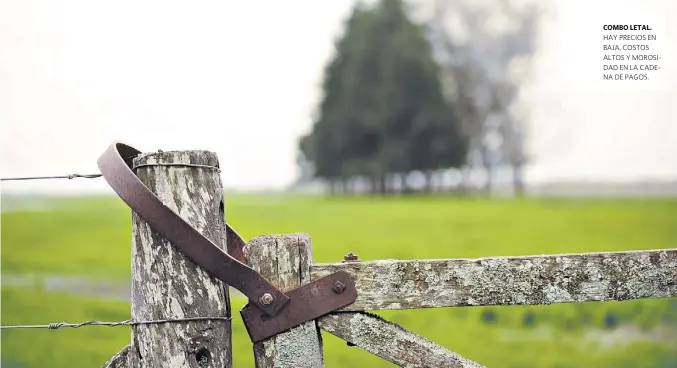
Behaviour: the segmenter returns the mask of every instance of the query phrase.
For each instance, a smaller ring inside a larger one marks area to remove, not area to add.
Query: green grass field
[[[315,262],[336,262],[349,252],[357,253],[362,260],[395,259],[454,258],[674,248],[677,241],[677,200],[541,199],[522,200],[437,198],[338,198],[228,195],[226,199],[226,218],[247,240],[261,234],[303,232],[312,236]],[[522,307],[472,307],[385,312],[381,315],[488,367],[677,367],[677,299],[651,300]],[[130,280],[131,211],[117,198],[47,199],[49,210],[41,212],[10,212],[1,214],[2,275],[67,275],[118,281]],[[19,367],[97,367],[130,341],[129,327],[86,327],[78,329],[44,330],[2,330],[2,363]],[[128,303],[65,293],[50,293],[40,288],[2,285],[2,324],[41,324],[60,321],[121,320],[129,318]],[[394,366],[328,334],[324,334],[326,367],[387,367]],[[237,298],[234,303],[234,367],[253,367],[251,345],[237,312],[245,301]],[[2,206],[18,200],[2,197]]]

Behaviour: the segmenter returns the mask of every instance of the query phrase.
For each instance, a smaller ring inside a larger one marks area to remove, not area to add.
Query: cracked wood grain
[[[340,312],[329,314],[318,319],[318,324],[320,328],[367,351],[401,367],[414,368],[483,368],[483,366],[448,350],[423,337],[409,331],[394,323],[384,320],[378,316],[362,312]]]
[[[230,317],[230,310],[227,286],[209,274],[186,257],[161,235],[151,229],[145,221],[132,212],[132,261],[131,312],[133,320],[150,320],[195,317]],[[223,189],[218,171],[209,168],[178,166],[161,166],[153,164],[194,164],[218,166],[218,159],[214,153],[206,151],[173,151],[142,154],[134,160],[134,165],[149,165],[136,169],[137,176],[162,202],[222,249],[226,250],[226,235],[223,208]],[[132,326],[132,346],[126,348],[109,362],[109,367],[226,368],[232,367],[231,338],[231,323],[225,320],[215,320],[143,325]],[[115,362],[124,361],[126,354],[127,366]]]
[[[338,311],[386,310],[461,306],[515,305],[545,305],[555,303],[622,300],[651,298],[677,298],[677,249],[645,251],[597,253],[467,259],[414,260],[408,261],[392,260],[352,263],[315,264],[312,268],[311,276],[313,280],[340,270],[348,271],[355,279],[358,295],[357,302]]]
[[[283,292],[294,289],[310,281],[310,269],[313,257],[310,237],[305,234],[289,234],[285,235],[270,235],[260,236],[251,240],[244,249],[247,264],[262,275]],[[315,319],[272,337],[254,344],[254,352],[257,368],[311,368],[324,367],[321,336]]]

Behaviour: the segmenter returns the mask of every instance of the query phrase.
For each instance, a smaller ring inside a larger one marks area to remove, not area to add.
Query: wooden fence
[[[356,302],[344,308],[254,344],[256,367],[324,367],[321,329],[343,339],[351,344],[403,367],[481,367],[483,366],[366,311],[466,306],[523,305],[677,297],[677,249],[664,250],[470,259],[388,260],[365,262],[349,257],[338,263],[314,264],[311,238],[305,234],[260,235],[245,246],[246,263],[284,292],[339,270],[347,271],[355,279],[358,295]],[[220,368],[232,366],[230,308],[228,287],[188,260],[133,213],[131,308],[133,321],[213,316],[220,319],[164,324],[139,324],[132,327],[132,342],[106,363],[103,367],[143,367]],[[205,151],[175,151],[144,154],[134,160],[139,178],[168,206],[212,241],[226,249],[223,197],[223,190],[219,174],[206,166],[219,166],[216,154]],[[197,164],[205,167],[183,167],[165,164]]]

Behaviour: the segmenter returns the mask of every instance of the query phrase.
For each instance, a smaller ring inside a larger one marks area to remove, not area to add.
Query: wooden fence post
[[[245,247],[245,255],[247,264],[284,292],[298,287],[311,281],[310,276],[310,269],[313,261],[311,239],[307,234],[289,234],[287,235],[269,235],[261,236],[251,240]],[[323,359],[321,335],[315,319],[270,338],[254,344],[254,352],[257,368],[315,368],[324,366]]]
[[[146,222],[133,213],[132,218],[133,237],[132,242],[132,290],[131,313],[133,320],[138,321],[201,317],[230,317],[228,286],[211,276],[177,250],[162,236],[152,230]],[[226,235],[223,208],[223,190],[218,169],[218,159],[215,153],[206,151],[172,151],[142,154],[133,161],[138,177],[160,200],[222,249],[226,250]],[[132,327],[132,343],[106,363],[105,367],[135,368],[158,367],[187,368],[228,368],[232,366],[231,338],[231,322],[226,319],[206,320],[136,325]]]

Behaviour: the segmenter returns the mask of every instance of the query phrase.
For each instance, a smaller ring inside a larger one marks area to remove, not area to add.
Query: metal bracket
[[[249,303],[243,310],[242,316],[252,339],[264,336],[268,337],[352,303],[356,300],[356,290],[353,282],[348,275],[338,272],[293,290],[283,293],[257,272],[244,264],[243,241],[231,227],[227,225],[227,242],[234,242],[228,246],[230,255],[222,250],[161,202],[159,198],[144,185],[132,170],[132,162],[141,152],[127,145],[115,142],[100,157],[97,162],[103,177],[128,206],[156,231],[172,243],[179,251],[216,278],[240,291],[249,298]],[[347,286],[342,293],[330,294],[325,283],[339,281]],[[269,323],[262,324],[261,314],[266,315]]]
[[[326,314],[337,309],[351,304],[357,299],[357,293],[354,282],[346,271],[339,271],[287,292],[290,299],[288,303],[277,315],[270,317],[257,308],[246,304],[240,312],[252,342],[257,342],[275,335],[281,332]]]

